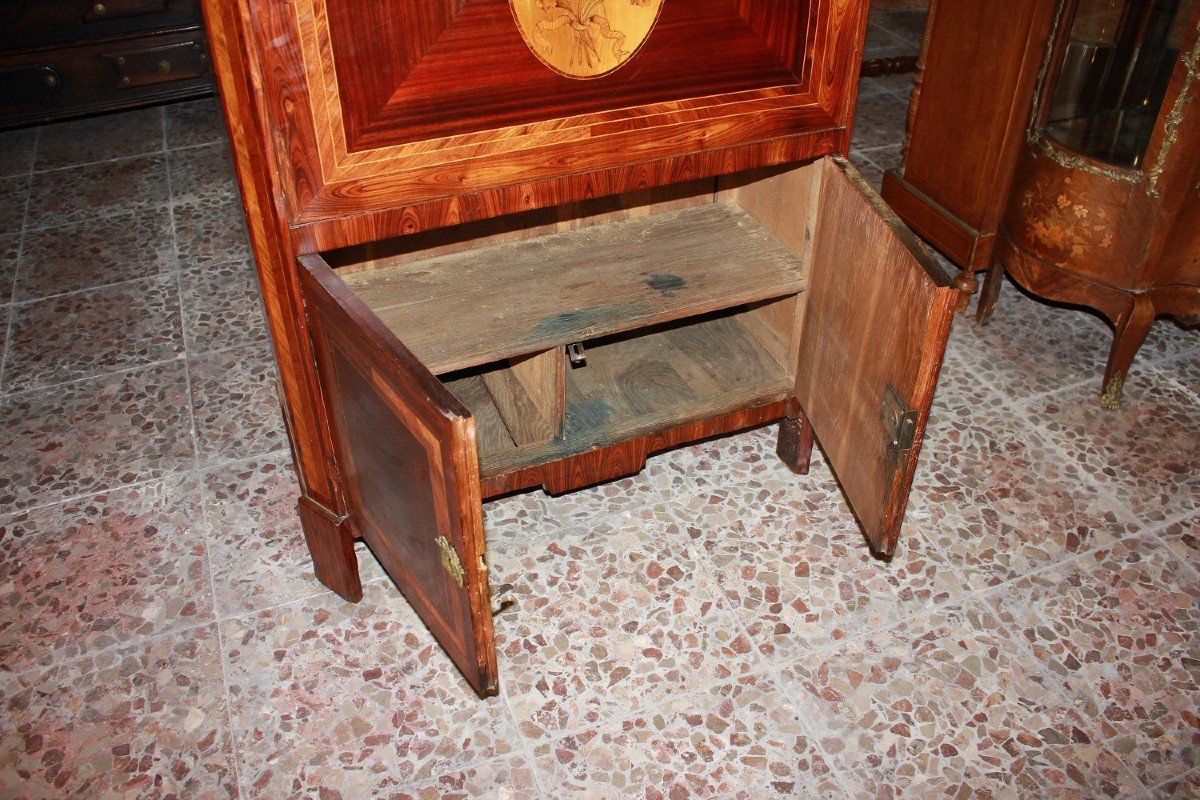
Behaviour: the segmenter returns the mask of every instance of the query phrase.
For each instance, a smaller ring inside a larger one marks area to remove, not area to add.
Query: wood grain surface
[[[708,205],[422,261],[347,275],[346,283],[435,375],[559,345],[640,327],[745,302],[795,293],[803,288],[803,269],[798,259],[749,216],[729,204]]]
[[[874,550],[888,556],[894,551],[957,297],[951,280],[846,161],[823,161],[824,175],[797,374],[796,395]],[[883,413],[885,393],[889,384],[908,408],[919,412],[913,447],[904,453],[893,447]]]

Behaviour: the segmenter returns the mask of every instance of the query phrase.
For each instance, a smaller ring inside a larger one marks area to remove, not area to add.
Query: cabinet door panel
[[[324,397],[334,429],[334,447],[351,522],[475,690],[482,695],[496,691],[496,662],[484,551],[475,425],[468,411],[377,319],[318,256],[302,257],[301,277]]]
[[[855,171],[842,158],[822,161],[822,187],[797,373],[797,397],[874,550],[887,555],[894,552],[957,297],[949,277]]]

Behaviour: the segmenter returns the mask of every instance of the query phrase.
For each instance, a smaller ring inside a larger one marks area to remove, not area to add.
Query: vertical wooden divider
[[[505,367],[484,373],[482,378],[503,422],[517,445],[536,444],[561,438],[565,416],[565,372],[566,368],[565,347],[560,346],[549,350],[510,359]]]

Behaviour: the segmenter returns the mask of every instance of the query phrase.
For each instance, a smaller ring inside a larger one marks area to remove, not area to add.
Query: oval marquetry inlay
[[[531,50],[546,66],[563,75],[574,78],[593,78],[612,72],[631,59],[643,44],[655,25],[664,0],[508,0],[522,36]]]

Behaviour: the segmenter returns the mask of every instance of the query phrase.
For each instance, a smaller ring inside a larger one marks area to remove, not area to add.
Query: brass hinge
[[[881,420],[889,440],[889,446],[897,460],[910,450],[914,444],[919,412],[908,408],[891,384],[887,383],[885,387],[881,412]]]
[[[456,551],[445,536],[438,535],[435,541],[441,553],[441,562],[443,567],[460,588],[464,588],[464,572],[461,561]]]

